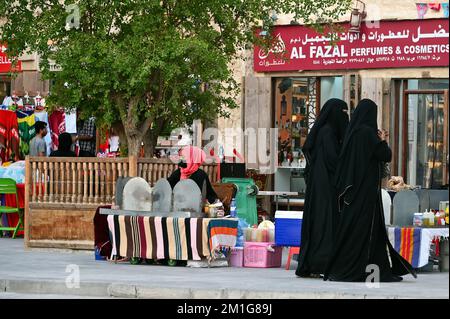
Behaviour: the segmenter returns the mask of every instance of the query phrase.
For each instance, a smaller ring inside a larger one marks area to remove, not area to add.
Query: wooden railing
[[[88,206],[98,206],[104,204],[111,204],[114,198],[116,182],[119,177],[138,176],[143,178],[152,186],[161,178],[167,178],[178,166],[167,159],[146,159],[133,157],[123,158],[56,158],[28,157],[26,162],[27,172],[27,199],[29,204],[50,204],[54,205],[63,204],[72,204]],[[213,183],[217,181],[217,165],[208,164],[200,166],[206,172]]]
[[[115,187],[117,179],[122,176],[125,177],[129,176],[129,165],[128,158],[108,159],[110,158],[46,158],[32,157],[28,159],[27,167],[29,167],[27,174],[30,185],[29,194],[30,203],[43,203],[86,204],[102,204],[111,203],[115,192]]]

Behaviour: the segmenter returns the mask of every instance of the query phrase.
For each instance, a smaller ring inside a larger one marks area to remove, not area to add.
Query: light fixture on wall
[[[361,24],[364,19],[367,15],[365,11],[365,3],[359,0],[356,0],[355,6],[352,10],[350,20],[350,27],[349,32],[355,33],[359,33],[360,31]]]
[[[291,120],[293,123],[296,123],[300,121],[301,120],[301,116],[296,114],[293,114]]]

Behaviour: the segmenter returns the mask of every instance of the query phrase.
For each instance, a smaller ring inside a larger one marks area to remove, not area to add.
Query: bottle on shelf
[[[235,198],[233,198],[230,205],[230,215],[233,219],[234,218],[237,216],[237,211],[236,202]]]

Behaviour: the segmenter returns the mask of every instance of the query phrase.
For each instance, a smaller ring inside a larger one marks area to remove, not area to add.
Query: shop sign
[[[13,70],[12,62],[8,57],[6,54],[7,47],[4,45],[0,45],[0,73],[8,73],[12,71],[16,72],[21,71],[21,61],[18,62],[18,63]]]
[[[330,44],[330,39],[305,26],[283,26],[275,27],[273,31],[274,43],[270,50],[254,47],[254,71],[259,72],[266,72],[312,70],[361,69],[449,66],[449,19],[428,19],[421,20],[383,21],[370,25],[361,25],[361,33],[350,33],[348,23],[341,25],[344,32],[335,35],[338,37],[334,45]]]

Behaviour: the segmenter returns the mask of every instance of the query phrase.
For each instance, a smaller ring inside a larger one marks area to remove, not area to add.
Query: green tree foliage
[[[122,123],[126,135],[130,154],[137,154],[144,136],[150,136],[153,145],[162,128],[169,125],[175,127],[190,123],[195,119],[209,120],[218,116],[227,116],[230,109],[237,107],[235,97],[240,88],[234,79],[230,65],[251,44],[257,42],[255,27],[270,28],[274,22],[273,12],[292,14],[299,23],[314,24],[335,20],[348,11],[350,1],[317,0],[95,0],[0,0],[0,41],[7,43],[9,56],[16,58],[25,52],[37,52],[41,58],[40,65],[44,78],[52,80],[54,84],[49,101],[52,106],[77,107],[85,117],[93,115],[102,123],[110,124],[118,121]],[[54,71],[54,64],[60,71]]]

